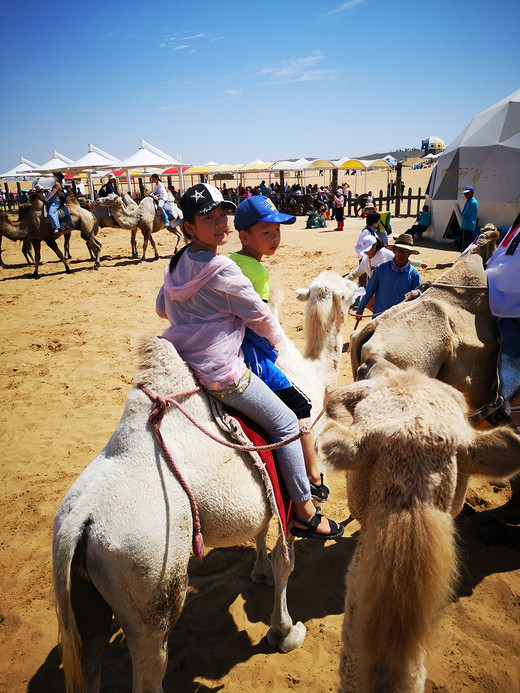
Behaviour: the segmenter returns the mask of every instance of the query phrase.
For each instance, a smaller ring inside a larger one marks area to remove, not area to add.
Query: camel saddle
[[[250,451],[249,454],[259,472],[266,491],[267,498],[273,514],[277,519],[282,537],[285,539],[287,528],[292,515],[293,508],[281,476],[277,470],[276,458],[272,451]],[[266,435],[257,424],[242,414],[224,405],[213,397],[207,396],[212,413],[218,426],[241,445],[264,446],[270,444],[265,440]]]

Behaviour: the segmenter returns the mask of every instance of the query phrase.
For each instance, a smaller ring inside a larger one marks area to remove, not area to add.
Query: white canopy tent
[[[47,173],[51,172],[60,171],[64,168],[68,168],[73,162],[73,160],[60,154],[56,151],[53,151],[53,155],[51,159],[46,162],[33,170],[36,173]]]
[[[443,238],[453,213],[458,217],[465,201],[462,191],[468,185],[474,187],[479,206],[478,215],[479,227],[492,222],[502,231],[507,230],[520,210],[520,89],[475,117],[439,157],[433,170],[427,190],[427,199],[432,215],[432,224],[426,235],[439,240]]]
[[[0,179],[5,180],[26,180],[34,177],[33,170],[38,168],[38,165],[21,156],[20,161],[16,166],[0,175]]]
[[[270,167],[269,171],[281,171],[279,172],[288,171],[303,171],[303,185],[306,186],[306,171],[309,169],[331,170],[336,169],[336,165],[332,161],[323,159],[313,159],[301,158],[296,160],[291,160],[279,161],[275,163]]]
[[[181,163],[175,158],[158,149],[141,138],[139,141],[139,149],[132,155],[123,159],[119,168],[126,170],[127,174],[127,181],[130,189],[130,169],[142,169],[145,171],[152,169],[161,171],[174,165],[179,166],[179,179],[180,189],[183,189],[182,170]]]
[[[103,169],[116,168],[120,167],[120,160],[107,153],[91,144],[89,144],[87,154],[72,163],[67,167],[66,171],[70,173],[87,172],[89,179],[89,185],[91,198],[94,199],[93,174],[98,169]]]

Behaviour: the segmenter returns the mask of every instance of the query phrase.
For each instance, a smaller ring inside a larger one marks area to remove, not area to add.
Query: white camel
[[[133,693],[159,693],[166,668],[168,636],[182,610],[188,582],[187,570],[195,525],[187,494],[168,466],[148,420],[153,405],[140,387],[133,387],[129,393],[122,419],[106,447],[73,484],[55,516],[53,551],[54,584],[67,690],[99,691],[102,653],[114,613],[125,633],[133,664]],[[301,622],[293,624],[286,605],[286,584],[294,565],[293,540],[280,535],[269,562],[265,539],[272,512],[260,474],[247,454],[226,448],[205,436],[173,406],[165,415],[160,429],[167,447],[196,499],[204,543],[210,547],[226,547],[256,538],[257,556],[251,577],[255,582],[274,580],[275,598],[267,642],[285,652],[301,647],[306,628]],[[308,319],[320,321],[331,331],[331,339],[321,327],[312,331],[313,357],[305,358],[286,344],[283,351],[292,353],[287,375],[302,387],[300,375],[313,373],[318,380],[324,370],[338,368],[341,346],[340,330],[356,287],[333,272],[323,272],[310,287],[306,309]],[[136,382],[158,396],[176,395],[188,413],[214,435],[223,437],[212,416],[207,396],[201,392],[185,395],[195,387],[194,377],[169,341],[148,335],[140,339]],[[324,391],[321,382],[312,395]],[[317,415],[322,402],[315,401]]]
[[[145,260],[148,241],[153,247],[155,259],[160,259],[152,234],[164,228],[163,214],[152,198],[148,196],[142,199],[136,208],[127,207],[119,196],[112,194],[97,200],[96,207],[108,207],[120,227],[131,231],[132,257],[137,257],[137,250],[136,235],[139,228],[143,233],[143,252],[141,260]],[[182,237],[182,233],[177,226],[171,226],[167,229],[176,236],[174,254]],[[181,220],[182,214],[171,196],[170,203],[175,220]]]
[[[320,437],[322,449],[331,464],[346,471],[349,508],[361,525],[360,538],[347,574],[342,656],[340,665],[341,693],[364,693],[372,690],[390,693],[423,693],[426,673],[424,663],[429,640],[442,608],[450,597],[457,568],[453,519],[462,508],[469,476],[473,474],[495,479],[508,477],[520,471],[520,439],[507,426],[483,432],[473,429],[468,422],[466,402],[462,394],[450,386],[414,370],[402,370],[377,357],[367,379],[337,390],[327,396],[326,411],[331,420]]]

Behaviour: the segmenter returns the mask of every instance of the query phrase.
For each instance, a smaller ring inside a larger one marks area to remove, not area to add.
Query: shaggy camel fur
[[[396,305],[369,323],[361,330],[352,333],[350,350],[353,378],[363,377],[368,360],[378,355],[403,369],[413,364],[420,371],[451,385],[464,394],[471,412],[475,412],[494,399],[497,385],[498,332],[496,320],[490,312],[486,276],[482,259],[488,260],[495,248],[499,232],[493,230],[484,232],[477,240],[477,251],[463,256],[416,300]],[[512,498],[508,503],[492,512],[505,518],[520,518],[520,478],[511,481]],[[444,285],[482,288],[448,288]]]
[[[101,206],[95,203],[92,208],[92,212],[98,221],[99,227],[102,228],[120,228],[114,217],[109,213],[109,209],[105,206]],[[127,209],[135,210],[138,206],[131,196],[125,193],[120,196],[124,204]]]
[[[349,509],[361,525],[360,539],[346,577],[346,597],[340,672],[342,693],[423,693],[426,673],[424,665],[429,637],[443,606],[450,597],[457,570],[453,517],[458,514],[464,500],[468,476],[472,474],[504,479],[520,471],[520,439],[508,426],[480,432],[472,428],[467,419],[467,406],[462,394],[450,386],[413,370],[402,370],[383,361],[376,361],[367,379],[336,390],[327,397],[326,412],[332,419],[320,437],[322,451],[334,467],[346,470]]]
[[[145,197],[135,209],[127,208],[119,196],[111,194],[97,201],[96,207],[109,207],[120,228],[131,230],[132,257],[137,257],[137,248],[136,239],[137,229],[141,229],[143,236],[143,252],[141,260],[145,260],[148,241],[153,247],[155,260],[160,259],[152,234],[165,227],[161,210],[157,208],[152,197]],[[169,199],[173,214],[178,220],[183,216],[173,199]],[[182,234],[177,227],[167,229],[176,235],[175,253]]]
[[[166,668],[168,636],[183,607],[188,579],[187,570],[193,536],[193,519],[187,495],[165,461],[148,419],[153,405],[140,388],[134,387],[129,393],[122,419],[107,445],[70,488],[55,517],[53,549],[54,584],[67,689],[71,692],[83,684],[89,693],[99,691],[102,653],[114,613],[125,633],[133,664],[133,693],[159,693]],[[257,557],[251,576],[254,581],[272,583],[273,575],[276,595],[267,642],[285,652],[300,647],[306,634],[303,623],[293,623],[286,606],[286,584],[294,565],[293,538],[288,539],[289,564],[284,559],[284,539],[280,536],[269,561],[265,539],[272,512],[259,472],[246,453],[231,450],[206,437],[172,406],[162,421],[161,432],[170,453],[196,498],[205,545],[213,547],[233,546],[256,537]],[[295,350],[288,376],[298,385],[303,372],[322,373],[322,362],[339,363],[340,330],[356,287],[333,272],[325,272],[313,283],[308,300],[309,310],[334,332],[334,340],[325,339],[313,350],[317,357],[305,359]],[[145,335],[139,343],[136,381],[160,397],[192,390],[196,385],[192,374],[169,341]],[[207,396],[201,392],[179,397],[182,406],[213,435],[223,437],[212,416]],[[318,327],[312,334],[326,336]],[[317,414],[322,403],[315,402]]]
[[[71,190],[67,192],[66,203],[75,227],[81,229],[81,236],[85,241],[95,268],[99,268],[100,262],[100,253],[102,245],[100,241],[96,238],[99,228],[98,221],[93,212],[81,206]],[[70,251],[70,233],[64,234],[64,254],[67,260],[71,258]]]
[[[13,221],[6,212],[0,212],[0,235],[13,240],[29,241],[33,246],[35,253],[35,269],[32,276],[38,278],[41,255],[41,242],[44,241],[56,254],[65,266],[66,272],[71,272],[66,259],[56,242],[49,220],[44,214],[44,204],[43,196],[39,193],[32,193],[31,198],[31,208],[24,218],[19,222]],[[93,259],[95,268],[99,268],[99,259],[101,244],[95,237],[98,228],[95,218],[86,210],[79,211],[75,209],[70,210],[75,228],[79,229],[82,237],[85,241]],[[65,233],[70,234],[73,228]]]

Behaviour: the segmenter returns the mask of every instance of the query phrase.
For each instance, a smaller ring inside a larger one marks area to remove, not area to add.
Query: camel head
[[[481,232],[477,238],[473,241],[473,246],[469,252],[471,254],[476,254],[481,255],[484,266],[495,251],[501,235],[493,223],[487,223],[481,230]]]
[[[318,359],[323,350],[324,344],[328,338],[336,340],[341,337],[341,327],[347,314],[357,287],[352,281],[343,278],[335,272],[327,270],[319,274],[306,289],[297,289],[298,300],[307,302],[305,313],[305,327],[307,342],[305,358]]]
[[[96,202],[97,205],[104,207],[122,207],[123,203],[121,199],[118,195],[112,193],[107,196],[99,198]]]
[[[29,200],[33,209],[42,209],[45,202],[45,195],[43,191],[39,190],[32,190],[29,196]]]
[[[325,411],[331,420],[319,438],[320,451],[334,467],[348,471],[348,479],[354,478],[353,490],[380,485],[381,500],[390,488],[398,489],[404,503],[408,502],[405,497],[409,491],[444,498],[446,512],[452,512],[461,509],[454,506],[459,475],[475,475],[490,478],[507,478],[520,472],[520,437],[507,427],[484,431],[474,430],[468,421],[468,409],[464,396],[449,385],[412,369],[403,370],[377,362],[372,367],[366,379],[332,391],[326,396]],[[369,496],[351,498],[349,489],[349,499],[362,517],[367,517]]]

